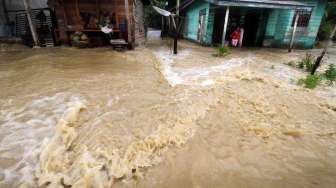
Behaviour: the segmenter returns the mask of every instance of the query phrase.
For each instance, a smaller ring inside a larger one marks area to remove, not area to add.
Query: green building
[[[242,46],[248,46],[281,47],[287,47],[291,44],[297,48],[313,48],[320,24],[327,4],[327,0],[285,0],[287,1],[279,0],[192,0],[183,3],[184,29],[183,36],[187,39],[195,41],[205,45],[223,44],[230,40],[230,34],[238,27],[244,29]],[[225,40],[223,40],[223,33],[225,33]]]

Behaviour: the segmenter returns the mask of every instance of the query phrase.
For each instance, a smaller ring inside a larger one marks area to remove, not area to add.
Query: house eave
[[[287,9],[302,10],[311,11],[313,7],[305,3],[296,1],[288,1],[270,0],[266,1],[262,0],[204,0],[210,3],[214,4],[218,6],[233,6],[244,7],[263,8],[283,9]]]

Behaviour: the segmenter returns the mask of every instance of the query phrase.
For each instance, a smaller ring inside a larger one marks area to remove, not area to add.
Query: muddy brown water
[[[190,187],[336,187],[336,113],[335,88],[322,86],[312,91],[295,85],[292,81],[306,75],[301,71],[283,64],[290,60],[296,59],[304,54],[299,52],[288,55],[284,50],[234,50],[230,56],[219,58],[212,55],[216,51],[182,41],[179,56],[170,55],[168,47],[158,41],[132,51],[122,53],[112,51],[108,48],[88,49],[58,48],[0,52],[0,187]]]

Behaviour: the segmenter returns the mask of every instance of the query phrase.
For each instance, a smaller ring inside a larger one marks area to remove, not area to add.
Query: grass
[[[331,64],[330,64],[327,70],[323,74],[307,75],[306,78],[299,79],[297,83],[298,85],[302,85],[306,88],[313,89],[317,87],[323,80],[326,80],[329,85],[332,85],[336,83],[336,69],[335,65]]]
[[[298,80],[298,84],[300,85],[304,85],[305,88],[313,89],[317,87],[321,82],[323,78],[321,75],[309,75],[305,78],[301,79]]]
[[[312,69],[314,64],[315,57],[311,54],[307,53],[302,59],[297,62],[293,61],[288,62],[287,65],[292,67],[296,67],[300,69],[304,69],[308,72],[311,72]]]
[[[221,47],[223,46],[220,46],[216,47],[217,54],[216,52],[215,56],[220,57],[224,57],[228,55],[229,53],[230,55],[230,48],[227,46]]]
[[[324,76],[328,81],[329,83],[329,85],[333,85],[336,81],[336,68],[334,64],[330,64],[327,70],[325,71]]]

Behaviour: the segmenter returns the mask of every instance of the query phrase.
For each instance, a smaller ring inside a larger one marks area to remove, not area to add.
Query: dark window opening
[[[307,11],[304,12],[300,11],[296,11],[293,17],[292,26],[293,28],[295,21],[296,15],[300,14],[299,15],[298,20],[297,27],[308,27],[311,15],[311,12],[307,12]]]

